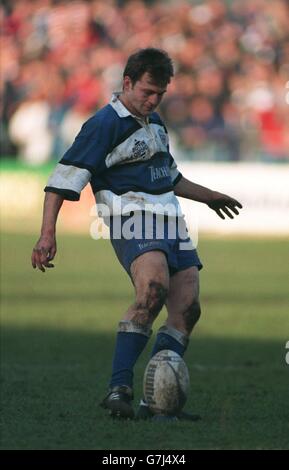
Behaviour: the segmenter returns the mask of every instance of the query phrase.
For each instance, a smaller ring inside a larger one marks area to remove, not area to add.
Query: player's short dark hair
[[[160,49],[154,48],[144,48],[146,49],[141,49],[129,57],[122,77],[129,76],[134,85],[141,78],[144,73],[148,72],[156,84],[160,86],[165,86],[169,83],[171,78],[174,74],[173,65],[172,60],[166,52]]]

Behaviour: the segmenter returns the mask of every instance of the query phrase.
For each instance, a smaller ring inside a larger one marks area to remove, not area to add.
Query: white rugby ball
[[[175,352],[171,350],[162,350],[151,358],[145,370],[143,386],[144,397],[151,411],[155,414],[160,414],[173,415],[179,413],[185,404],[189,390],[189,374],[188,369],[183,359]]]

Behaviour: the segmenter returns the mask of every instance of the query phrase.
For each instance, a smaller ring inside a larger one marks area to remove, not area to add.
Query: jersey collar
[[[133,115],[123,104],[119,99],[119,97],[121,94],[121,92],[114,92],[111,97],[110,104],[116,112],[120,118],[124,118],[130,116],[139,121],[145,122],[148,120],[144,118],[141,118],[138,116]]]
[[[111,99],[110,104],[116,112],[117,113],[119,117],[123,118],[124,117],[132,116],[134,117],[129,111],[122,103],[119,99],[119,97],[121,94],[121,92],[114,92]]]

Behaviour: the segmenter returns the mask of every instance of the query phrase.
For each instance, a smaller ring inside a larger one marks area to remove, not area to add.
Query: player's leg
[[[151,333],[151,327],[155,319],[165,303],[168,292],[169,284],[169,272],[166,257],[162,251],[149,251],[136,258],[132,263],[130,268],[131,276],[135,289],[135,300],[123,317],[119,324],[113,361],[112,374],[110,384],[110,391],[103,403],[105,407],[110,409],[113,414],[125,417],[133,417],[133,411],[131,406],[133,379],[133,368],[139,356],[145,347]]]
[[[146,327],[150,327],[163,306],[167,298],[169,287],[169,271],[166,257],[163,252],[155,250],[147,252],[135,259],[130,268],[132,280],[135,288],[135,302],[130,306],[123,319],[125,321],[130,321],[138,325],[142,325]]]
[[[151,356],[153,356],[158,352],[165,349],[169,349],[175,351],[182,357],[188,345],[190,335],[200,316],[199,291],[199,274],[198,267],[194,266],[178,272],[170,278],[169,292],[167,297],[166,304],[168,315],[166,323],[159,329]],[[151,419],[153,416],[143,398],[137,412],[137,419]],[[178,419],[192,421],[200,419],[199,415],[182,412],[178,415]]]
[[[199,319],[201,312],[199,298],[199,272],[197,266],[193,266],[184,270],[178,272],[170,278],[170,282],[169,293],[166,301],[166,305],[168,313],[167,321],[159,330],[156,342],[152,351],[152,355],[163,349],[171,349],[183,356],[188,344],[189,337],[195,325]]]
[[[150,251],[136,258],[131,265],[131,276],[135,289],[135,301],[129,308],[120,322],[119,325],[117,341],[113,364],[113,371],[110,386],[125,385],[132,387],[133,373],[133,367],[138,357],[146,345],[151,333],[151,327],[153,322],[165,303],[169,286],[169,273],[165,254],[159,251]]]
[[[203,266],[189,236],[184,219],[178,219],[178,233],[173,247],[176,254],[176,269],[170,280],[169,292],[166,303],[168,314],[167,322],[160,329],[152,353],[153,355],[162,349],[171,349],[183,356],[188,344],[190,334],[199,318],[201,313],[199,299],[199,271]]]

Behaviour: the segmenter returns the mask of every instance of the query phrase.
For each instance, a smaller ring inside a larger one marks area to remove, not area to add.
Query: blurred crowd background
[[[285,0],[259,0],[155,1],[135,0],[131,1],[101,0],[82,1],[78,0],[15,0],[2,2],[1,11],[1,145],[2,155],[21,159],[34,165],[53,160],[59,160],[66,149],[70,146],[84,121],[107,103],[113,91],[121,89],[122,71],[128,56],[138,48],[151,46],[164,48],[174,58],[175,76],[161,105],[160,112],[169,130],[174,155],[180,159],[210,161],[289,161],[289,3]]]

